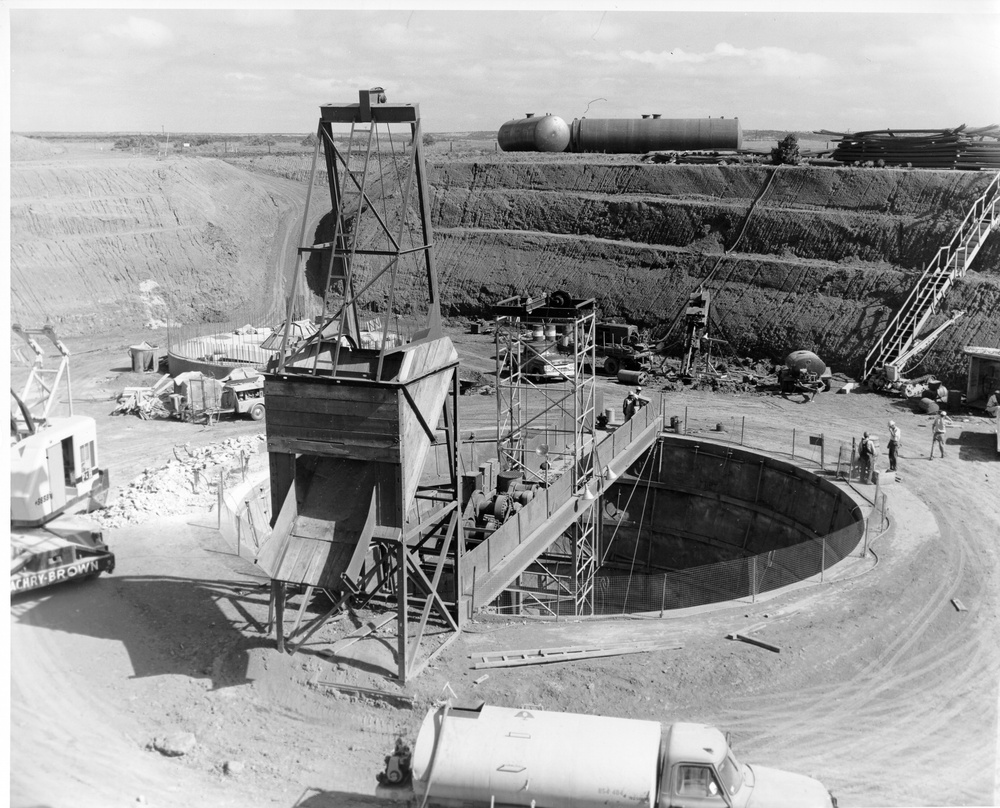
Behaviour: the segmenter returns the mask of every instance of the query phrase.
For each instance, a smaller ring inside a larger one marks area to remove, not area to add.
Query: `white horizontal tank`
[[[426,715],[416,740],[412,762],[415,793],[422,797],[430,791],[429,802],[454,800],[476,803],[533,806],[540,808],[653,807],[656,798],[661,729],[659,722],[486,706],[474,710],[435,708]]]

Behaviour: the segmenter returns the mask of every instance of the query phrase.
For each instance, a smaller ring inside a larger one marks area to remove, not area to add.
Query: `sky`
[[[528,112],[557,115],[568,122],[578,117],[625,118],[656,112],[667,118],[739,117],[743,129],[859,131],[868,129],[974,127],[1000,123],[1000,0],[953,0],[949,2],[868,0],[869,13],[850,3],[712,3],[673,3],[647,12],[637,5],[505,4],[504,9],[461,11],[404,4],[361,11],[301,2],[298,10],[245,5],[201,10],[109,2],[107,8],[0,0],[9,39],[9,129],[15,132],[128,132],[307,133],[315,130],[320,104],[356,102],[359,90],[381,85],[390,102],[419,103],[424,132],[489,131]],[[790,8],[838,9],[794,13]]]

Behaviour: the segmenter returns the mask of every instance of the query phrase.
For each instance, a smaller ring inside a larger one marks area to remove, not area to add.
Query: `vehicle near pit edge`
[[[726,734],[706,724],[682,722],[665,725],[655,721],[510,708],[487,705],[452,706],[448,703],[430,709],[423,720],[413,751],[401,742],[387,759],[379,795],[409,798],[413,806],[488,808],[501,805],[540,808],[752,808],[836,808],[836,800],[822,784],[813,778],[772,768],[741,763],[732,752]]]

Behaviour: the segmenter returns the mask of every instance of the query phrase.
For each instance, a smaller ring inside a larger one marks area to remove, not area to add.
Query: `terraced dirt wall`
[[[446,314],[489,317],[495,301],[513,294],[539,295],[562,288],[579,297],[596,297],[603,318],[627,320],[661,333],[678,317],[689,293],[704,283],[713,293],[713,332],[740,355],[779,360],[795,349],[815,350],[836,370],[857,374],[864,356],[928,262],[950,238],[991,175],[975,172],[743,165],[651,164],[629,156],[577,155],[452,154],[431,150],[428,160],[435,256]],[[62,153],[16,137],[11,146],[11,317],[26,323],[56,321],[67,335],[114,327],[223,320],[241,308],[275,309],[285,294],[283,277],[297,241],[312,154],[230,158],[168,158]],[[1000,346],[1000,234],[992,233],[968,275],[953,287],[944,307],[968,312],[941,337],[914,373],[931,371],[950,381],[965,377],[964,345]],[[329,236],[329,216],[316,231],[317,241]],[[328,200],[325,190],[314,195],[317,209]]]
[[[284,218],[304,197],[304,187],[295,183],[252,175],[217,160],[158,160],[154,157],[15,160],[11,166],[11,318],[30,326],[50,320],[60,325],[63,334],[91,333],[119,326],[160,328],[166,324],[227,319],[239,307],[266,308],[282,295],[279,251]]]
[[[865,354],[939,248],[947,243],[992,175],[972,172],[794,167],[555,163],[531,162],[449,163],[433,165],[435,239],[445,298],[453,313],[480,314],[495,300],[511,294],[541,294],[556,289],[597,299],[603,315],[662,330],[677,318],[688,294],[704,282],[713,293],[714,329],[740,354],[780,359],[793,349],[815,350],[836,369],[856,373]],[[991,235],[967,277],[956,284],[946,302],[948,309],[965,309],[968,313],[943,335],[923,363],[941,376],[965,376],[964,344],[1000,345],[1000,235]]]

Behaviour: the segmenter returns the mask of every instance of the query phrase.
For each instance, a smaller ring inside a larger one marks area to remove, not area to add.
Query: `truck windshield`
[[[739,791],[743,784],[743,778],[742,769],[730,752],[718,766],[718,772],[723,786],[729,795],[734,795]]]

